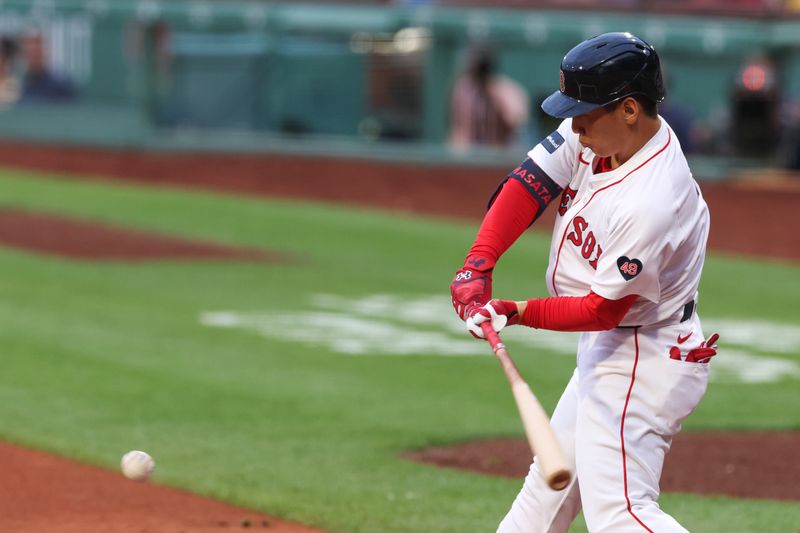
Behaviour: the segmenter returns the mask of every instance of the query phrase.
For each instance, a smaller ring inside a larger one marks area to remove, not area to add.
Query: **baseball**
[[[155,462],[150,455],[143,451],[134,450],[127,453],[122,457],[121,464],[121,469],[124,476],[132,480],[139,481],[146,481],[152,474],[155,467]]]

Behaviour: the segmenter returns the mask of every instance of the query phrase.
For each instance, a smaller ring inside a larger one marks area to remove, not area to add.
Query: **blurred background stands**
[[[524,150],[558,125],[539,111],[540,100],[556,88],[561,56],[579,40],[607,31],[631,30],[657,46],[667,68],[669,95],[662,109],[702,177],[722,177],[739,170],[767,165],[797,169],[800,161],[800,4],[767,0],[616,0],[603,2],[583,0],[417,0],[321,2],[299,5],[278,2],[117,0],[65,0],[61,2],[7,0],[0,4],[0,105],[7,120],[0,121],[0,136],[7,139],[163,149],[308,153],[440,162],[468,160],[486,164],[517,163]],[[491,50],[492,78],[503,98],[487,100],[506,124],[491,134],[460,139],[456,123],[465,86],[466,61],[477,42]]]

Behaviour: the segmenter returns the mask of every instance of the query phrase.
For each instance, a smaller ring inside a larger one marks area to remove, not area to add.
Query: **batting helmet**
[[[665,95],[658,55],[652,46],[630,33],[606,33],[582,42],[567,53],[561,62],[560,89],[544,100],[541,108],[549,115],[561,118],[574,117],[629,96],[642,95],[656,103],[661,102]]]

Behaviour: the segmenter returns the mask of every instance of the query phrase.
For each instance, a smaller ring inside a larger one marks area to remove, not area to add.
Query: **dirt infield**
[[[0,145],[0,165],[36,169],[83,177],[90,175],[103,179],[120,179],[159,186],[197,187],[227,193],[252,196],[304,198],[475,220],[482,216],[486,200],[509,168],[433,166],[302,156],[203,153],[162,153],[24,144],[2,141]],[[746,182],[731,184],[703,183],[702,188],[713,215],[709,244],[711,250],[796,261],[800,261],[800,233],[787,229],[787,218],[800,204],[800,187],[774,187],[761,185],[772,182],[751,175]],[[546,231],[552,224],[554,209],[549,209],[535,227]]]
[[[679,492],[781,500],[800,500],[800,464],[796,460],[797,451],[800,447],[800,432],[706,432],[678,434],[666,458],[660,486],[664,492]],[[406,454],[406,458],[443,467],[466,469],[486,474],[523,479],[528,472],[531,457],[527,442],[523,439],[494,439],[466,443],[454,446],[434,448]]]
[[[196,260],[201,259],[285,262],[290,260],[289,256],[275,252],[223,245],[206,241],[193,240],[116,226],[89,220],[78,219],[61,215],[4,208],[0,210],[0,245],[24,250],[35,253],[76,259],[96,261],[115,261]]]
[[[5,533],[196,533],[261,531],[273,533],[322,533],[322,531],[233,506],[211,499],[151,483],[133,482],[114,472],[79,464],[47,454],[6,444],[0,443],[0,471],[4,480],[0,485],[0,529]]]

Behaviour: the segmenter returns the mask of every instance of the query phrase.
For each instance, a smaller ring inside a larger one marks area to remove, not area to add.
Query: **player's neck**
[[[658,117],[651,117],[643,116],[637,122],[630,131],[626,145],[622,150],[611,156],[611,160],[612,168],[616,168],[628,161],[632,157],[656,135],[660,128],[661,122]]]

